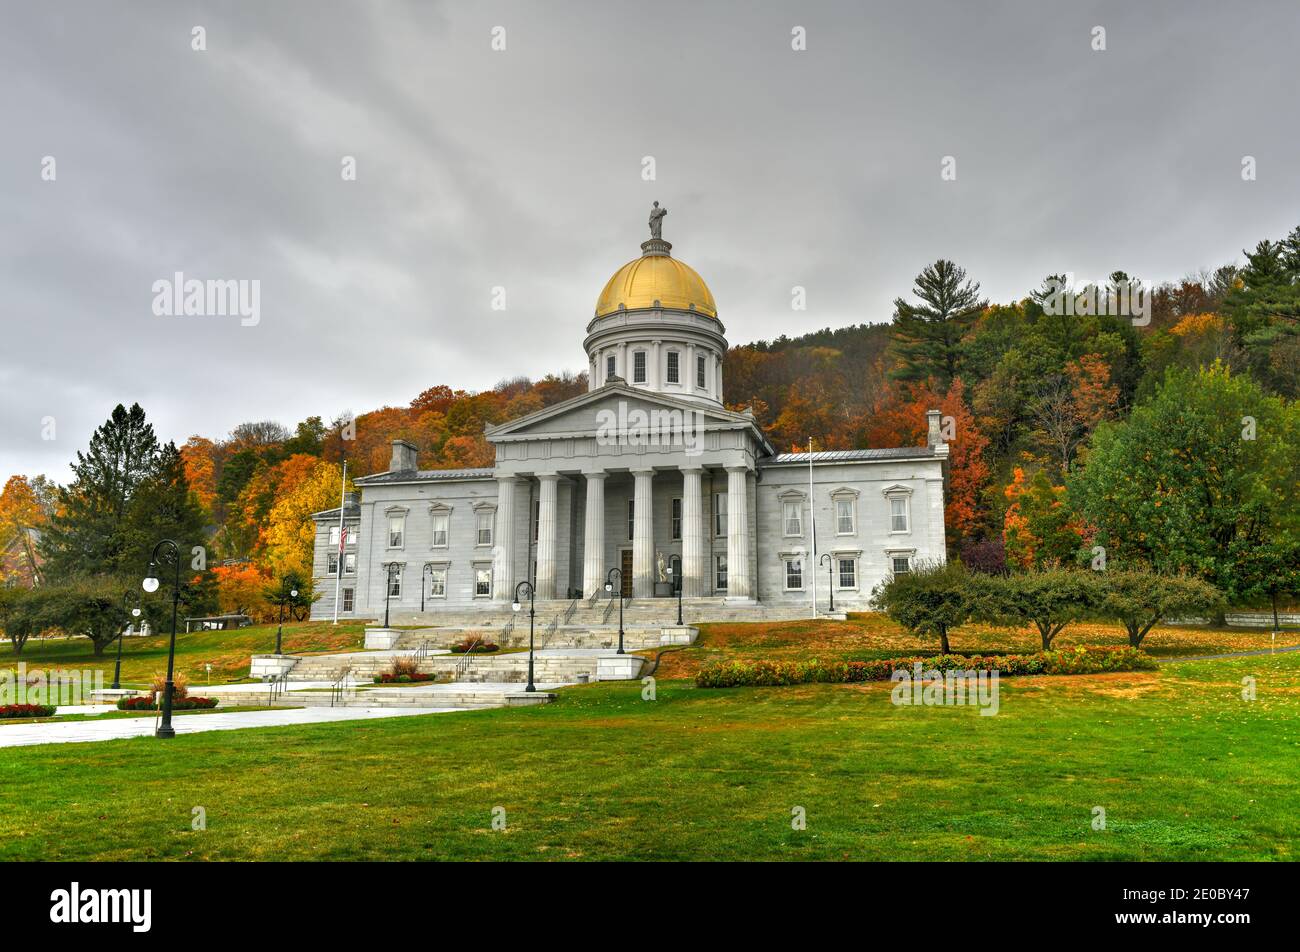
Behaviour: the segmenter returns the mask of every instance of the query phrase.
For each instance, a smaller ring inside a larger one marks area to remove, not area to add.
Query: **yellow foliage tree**
[[[263,532],[266,562],[273,575],[280,577],[293,571],[304,578],[311,578],[315,527],[311,517],[313,513],[338,507],[342,467],[316,459],[314,465],[279,495],[267,516]]]

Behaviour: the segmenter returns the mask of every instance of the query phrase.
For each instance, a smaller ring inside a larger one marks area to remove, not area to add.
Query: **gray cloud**
[[[1282,235],[1300,220],[1293,66],[1300,11],[1293,3],[995,3],[659,3],[7,4],[0,39],[0,270],[5,344],[0,350],[0,474],[45,472],[55,479],[116,402],[141,401],[163,437],[221,436],[242,419],[297,419],[403,403],[434,382],[478,390],[510,375],[583,368],[582,332],[604,280],[637,251],[652,198],[670,207],[664,234],[712,286],[733,343],[888,317],[922,265],[941,255],[957,259],[995,300],[1017,298],[1052,270],[1099,278],[1117,268],[1157,281],[1228,262],[1261,237]],[[237,318],[161,318],[151,314],[151,283],[181,270],[189,277],[260,279],[262,323],[242,328]],[[1258,157],[1259,181],[1240,181],[1242,155]],[[941,156],[957,157],[957,182],[939,181]],[[39,181],[43,155],[58,159],[58,182]],[[791,286],[808,288],[808,311],[790,311]],[[357,157],[359,181],[340,180],[342,156]],[[1089,50],[1092,26],[1107,27],[1107,52]],[[807,28],[808,51],[790,51],[790,28]],[[658,181],[641,181],[641,156],[657,158]],[[190,28],[206,27],[208,51],[190,50]],[[508,51],[490,50],[490,29],[506,27]],[[507,288],[507,311],[489,309],[494,285]],[[56,418],[58,440],[41,440],[41,418]]]

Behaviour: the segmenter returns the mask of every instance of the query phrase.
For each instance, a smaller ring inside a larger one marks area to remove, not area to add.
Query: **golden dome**
[[[689,266],[673,258],[667,253],[668,243],[653,239],[643,245],[644,255],[625,264],[609,279],[596,303],[596,317],[602,317],[619,311],[659,307],[692,311],[717,319],[716,303],[708,287],[696,271]]]

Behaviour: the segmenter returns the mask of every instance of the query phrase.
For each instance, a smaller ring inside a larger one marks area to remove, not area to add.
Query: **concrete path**
[[[259,727],[281,726],[430,714],[459,711],[459,708],[359,708],[308,707],[293,709],[206,714],[178,715],[172,719],[177,734]],[[138,717],[99,721],[55,722],[17,725],[0,725],[0,748],[60,743],[90,742],[152,735],[155,729],[155,717]]]

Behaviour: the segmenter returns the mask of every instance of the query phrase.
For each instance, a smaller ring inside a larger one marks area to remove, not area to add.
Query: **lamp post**
[[[617,578],[619,587],[618,591],[619,603],[619,645],[617,654],[625,654],[624,645],[623,600],[622,584],[623,574],[620,568],[615,567],[609,571],[605,585],[605,590],[612,594],[614,590],[614,579]]]
[[[138,618],[142,613],[138,603],[139,599],[133,591],[126,591],[123,597],[123,608],[129,612],[133,619]],[[120,690],[120,673],[122,649],[122,641],[125,631],[119,633],[115,666],[114,679],[111,688],[115,690]],[[134,620],[128,624],[128,629],[134,629]]]
[[[833,562],[831,554],[827,553],[822,555],[819,561],[826,563],[827,567],[828,586],[830,595],[829,606],[829,613],[834,613],[834,583]]]
[[[279,619],[275,651],[276,656],[282,654],[282,636],[283,618],[286,595],[282,584],[280,595],[279,604]],[[296,599],[298,595],[298,591],[295,587],[287,593],[288,597]]]
[[[431,580],[433,573],[433,566],[427,562],[424,566],[422,574],[421,597],[421,614],[425,611],[426,578]]]
[[[170,539],[163,539],[156,544],[152,553],[146,576],[142,582],[142,589],[148,593],[156,592],[160,585],[158,574],[160,556],[164,551],[175,564],[175,568],[172,598],[172,622],[167,665],[167,671],[163,697],[161,722],[154,735],[159,738],[171,738],[176,735],[171,722],[174,687],[174,657],[176,640],[181,560],[178,544]]]
[[[525,589],[529,602],[529,617],[530,621],[529,642],[528,675],[525,691],[531,693],[536,691],[534,680],[534,636],[535,614],[535,588],[532,583],[527,580],[523,580],[516,585],[512,606],[514,612],[521,612],[521,590]]]
[[[391,597],[393,574],[393,570],[397,567],[397,563],[391,562],[385,564],[386,572],[385,611],[384,624],[383,628],[388,629],[389,625],[389,604]]]
[[[667,568],[667,573],[675,587],[677,595],[677,626],[683,626],[682,598],[683,588],[683,578],[680,572],[674,573],[673,567],[670,564]]]

